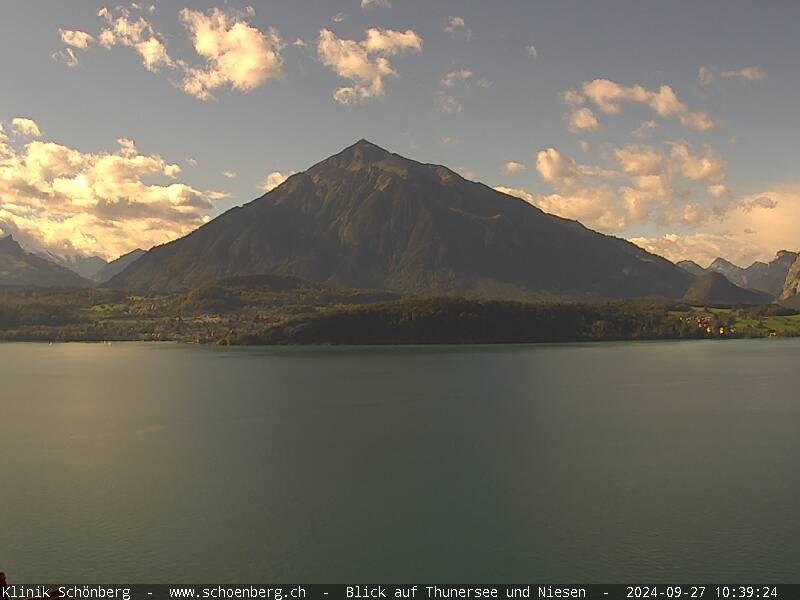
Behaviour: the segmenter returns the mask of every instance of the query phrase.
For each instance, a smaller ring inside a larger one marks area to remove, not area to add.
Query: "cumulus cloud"
[[[760,81],[766,79],[766,74],[760,67],[754,66],[747,67],[736,70],[721,71],[720,76],[726,78],[733,78],[742,79],[750,81]]]
[[[527,165],[514,161],[509,161],[503,164],[502,169],[504,173],[510,174],[521,173],[527,170]]]
[[[674,261],[691,259],[704,266],[720,256],[742,266],[747,266],[758,260],[766,262],[773,258],[778,250],[800,250],[795,224],[800,222],[800,190],[792,188],[767,191],[744,198],[735,209],[727,213],[720,220],[713,222],[701,232],[695,231],[676,230],[657,236],[646,236],[632,237],[631,241],[650,251],[664,256]]]
[[[33,137],[39,137],[41,133],[39,126],[35,121],[29,118],[19,117],[14,117],[11,122],[12,129],[17,133],[24,136]]]
[[[59,29],[59,34],[62,42],[68,46],[85,50],[94,39],[91,34],[77,30],[73,30]]]
[[[0,156],[0,229],[17,234],[30,250],[49,250],[62,254],[95,254],[111,259],[137,247],[149,247],[184,235],[204,222],[213,207],[212,200],[225,194],[199,190],[179,180],[180,166],[167,161],[159,155],[140,153],[132,140],[122,138],[114,151],[87,152],[53,141],[33,140],[24,145],[11,145]]]
[[[533,58],[538,58],[538,52],[537,48],[533,45],[529,45],[527,46],[526,47],[526,54],[529,56]]]
[[[377,7],[391,8],[392,4],[391,5],[391,0],[361,0],[361,8],[365,9]]]
[[[223,176],[229,179],[235,179],[239,176],[236,172],[232,171],[223,171]]]
[[[176,65],[168,54],[160,35],[150,23],[141,15],[135,19],[127,8],[120,6],[111,11],[102,7],[98,12],[98,16],[105,20],[105,25],[98,35],[97,40],[103,47],[108,48],[119,45],[133,48],[139,54],[143,64],[148,71],[156,72],[163,68],[170,68]]]
[[[657,122],[653,120],[648,120],[641,123],[639,127],[635,131],[634,129],[633,135],[640,138],[645,138],[649,136],[658,126]]]
[[[422,39],[414,30],[400,31],[372,28],[365,31],[365,39],[360,41],[341,39],[328,29],[321,30],[318,40],[317,52],[320,62],[334,71],[342,78],[352,81],[354,85],[339,87],[333,95],[336,101],[346,105],[358,104],[368,99],[384,95],[384,78],[398,76],[388,58],[408,52],[422,52]]]
[[[472,33],[471,29],[467,27],[463,18],[458,16],[452,16],[447,18],[447,21],[443,31],[450,34],[454,37],[458,37],[460,36],[467,40],[471,40]]]
[[[440,84],[445,88],[435,93],[434,98],[437,108],[444,113],[459,113],[463,111],[462,99],[458,96],[465,96],[472,90],[476,88],[487,88],[491,86],[491,82],[485,78],[476,78],[471,70],[464,68],[459,68],[445,73],[440,79]]]
[[[554,193],[542,195],[516,189],[512,194],[525,199],[545,211],[567,218],[575,219],[595,229],[608,233],[621,233],[636,224],[645,223],[652,227],[695,227],[719,221],[732,211],[767,207],[767,200],[760,198],[745,201],[735,196],[726,186],[726,162],[707,146],[696,152],[686,141],[666,143],[661,149],[647,143],[607,148],[603,153],[612,164],[581,164],[556,148],[547,148],[537,153],[536,168],[539,178],[552,187]]]
[[[596,79],[584,83],[580,92],[573,90],[567,90],[563,95],[564,101],[568,104],[574,106],[587,101],[592,103],[602,112],[608,114],[617,114],[620,110],[620,106],[622,102],[644,104],[661,117],[677,117],[682,124],[700,131],[706,131],[714,126],[713,121],[705,113],[691,110],[680,100],[672,88],[667,85],[662,85],[656,90],[652,90],[640,85],[625,86],[607,79]]]
[[[705,87],[709,87],[719,79],[717,78],[738,79],[748,81],[760,81],[765,80],[767,76],[765,71],[757,66],[753,66],[730,70],[725,70],[718,72],[714,69],[705,65],[700,65],[698,73],[698,79],[701,85]]]
[[[180,11],[181,20],[189,33],[196,52],[206,60],[204,68],[186,67],[183,88],[187,93],[204,100],[211,98],[211,91],[226,85],[238,91],[247,92],[259,87],[269,80],[279,78],[283,75],[280,51],[284,46],[277,29],[270,28],[263,32],[247,23],[240,15],[216,8],[205,13],[185,8]]]
[[[452,114],[461,113],[463,110],[463,106],[454,96],[442,91],[437,91],[434,96],[435,103],[439,111],[448,114]]]
[[[346,21],[348,18],[346,14],[341,12],[334,15],[330,20],[334,23],[340,23]]]
[[[592,110],[586,107],[582,107],[577,109],[566,115],[567,124],[569,131],[575,133],[583,131],[594,131],[598,129],[599,123],[595,115]]]
[[[253,7],[246,7],[244,11],[213,9],[206,12],[185,8],[180,11],[180,17],[196,53],[204,62],[199,66],[171,56],[160,33],[143,14],[152,12],[152,8],[132,3],[129,7],[119,6],[113,9],[101,8],[96,15],[104,22],[96,36],[81,31],[60,29],[58,34],[67,47],[53,54],[53,59],[64,61],[69,67],[78,65],[76,50],[85,50],[95,44],[109,49],[116,46],[131,47],[139,56],[144,67],[151,72],[166,70],[177,74],[180,79],[174,83],[185,92],[202,100],[213,100],[213,91],[224,86],[244,93],[259,87],[269,80],[282,77],[282,61],[280,53],[284,45],[277,30],[272,27],[263,32],[247,23],[247,18],[255,14]]]
[[[277,187],[287,180],[290,176],[294,174],[294,171],[283,173],[278,171],[274,171],[266,175],[261,187],[264,191],[268,192]]]
[[[716,76],[714,72],[711,68],[704,65],[700,65],[698,72],[698,80],[702,86],[707,87],[713,84],[716,80]]]

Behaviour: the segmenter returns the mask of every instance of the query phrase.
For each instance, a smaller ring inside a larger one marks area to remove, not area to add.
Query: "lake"
[[[799,582],[800,574],[800,339],[463,347],[321,348],[225,348],[162,344],[0,344],[0,566],[13,582],[61,581],[80,582],[393,582]]]

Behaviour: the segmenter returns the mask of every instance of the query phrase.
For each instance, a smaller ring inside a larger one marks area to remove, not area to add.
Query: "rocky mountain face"
[[[706,272],[714,272],[723,274],[731,283],[741,287],[746,287],[746,280],[745,269],[723,258],[718,257],[706,268]]]
[[[740,287],[768,293],[773,299],[780,294],[790,267],[798,257],[797,253],[784,250],[780,250],[772,261],[768,263],[757,261],[748,267],[743,268],[722,258],[715,259],[708,268],[698,272],[695,267],[700,267],[691,261],[682,261],[677,264],[692,274],[699,275],[708,272],[716,272],[721,273],[727,277],[729,281]]]
[[[684,297],[685,302],[700,305],[724,305],[757,304],[769,303],[773,297],[766,293],[743,288],[735,285],[722,273],[711,271],[696,279],[692,284]]]
[[[575,222],[550,215],[523,201],[465,179],[445,167],[411,161],[363,140],[297,175],[255,201],[229,211],[185,237],[153,249],[108,282],[113,286],[155,290],[175,290],[231,275],[272,274],[291,276],[327,284],[425,294],[452,294],[502,298],[564,297],[611,298],[646,296],[682,297],[693,278],[675,265],[624,240],[596,233]]]
[[[25,252],[11,235],[0,240],[0,285],[70,286],[81,287],[90,285],[89,281],[70,270],[51,261],[36,255]]]
[[[793,307],[800,308],[800,257],[798,257],[789,269],[783,288],[779,296],[780,301]]]
[[[768,263],[757,262],[746,269],[746,275],[747,287],[768,293],[774,298],[778,296],[782,290],[790,268],[797,259],[799,255],[795,252],[782,250],[777,253],[776,258]]]
[[[138,248],[104,265],[104,266],[91,276],[92,281],[98,284],[102,284],[108,281],[147,253],[143,250]]]
[[[704,275],[707,271],[697,263],[693,261],[689,260],[684,260],[676,263],[676,265],[691,274],[698,277]]]

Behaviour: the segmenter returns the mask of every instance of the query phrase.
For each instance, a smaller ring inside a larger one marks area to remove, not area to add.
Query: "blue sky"
[[[792,225],[800,221],[800,193],[795,146],[800,95],[800,45],[795,32],[800,6],[792,2],[496,1],[362,1],[162,2],[115,5],[89,0],[6,0],[0,10],[0,79],[0,229],[15,234],[28,248],[114,257],[124,251],[173,239],[230,207],[259,197],[270,172],[274,183],[363,137],[417,160],[445,164],[467,176],[522,197],[550,212],[579,220],[596,229],[631,239],[672,259],[691,258],[706,263],[719,253],[741,263],[770,258],[779,248],[799,249],[800,239]]]

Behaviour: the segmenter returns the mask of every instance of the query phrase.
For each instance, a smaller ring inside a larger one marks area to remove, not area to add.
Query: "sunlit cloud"
[[[701,131],[705,131],[713,127],[714,123],[709,116],[702,112],[690,110],[678,97],[672,88],[667,85],[662,85],[656,90],[652,90],[641,85],[626,86],[607,79],[597,79],[583,83],[581,92],[574,90],[568,90],[563,93],[563,99],[569,106],[576,106],[585,102],[591,102],[602,112],[606,114],[616,114],[620,112],[620,104],[625,103],[637,103],[646,105],[662,118],[675,117],[685,126]]]
[[[21,135],[31,137],[41,137],[41,132],[39,126],[35,121],[29,118],[19,117],[12,118],[11,124],[13,131]]]
[[[289,177],[295,173],[294,171],[283,173],[278,171],[274,171],[266,175],[261,187],[264,191],[268,192],[284,183]]]
[[[472,38],[472,32],[470,28],[466,26],[465,20],[461,17],[457,16],[452,16],[447,18],[447,21],[443,31],[450,34],[454,37],[462,37],[468,41]]]
[[[352,81],[354,85],[339,87],[333,94],[334,99],[341,104],[353,105],[385,94],[384,78],[398,76],[388,58],[408,52],[422,52],[422,38],[412,30],[400,31],[372,28],[365,31],[365,39],[361,41],[342,39],[328,29],[321,30],[318,39],[317,52],[320,62],[334,71],[339,77]]]
[[[84,51],[95,45],[109,49],[118,46],[129,47],[136,52],[147,70],[155,73],[166,71],[179,77],[173,83],[185,92],[201,100],[212,100],[214,90],[225,87],[242,92],[254,90],[270,80],[282,77],[282,61],[280,53],[284,45],[277,30],[270,27],[263,32],[249,24],[246,19],[256,13],[249,5],[243,11],[212,9],[206,12],[185,8],[180,11],[179,15],[195,51],[203,62],[200,66],[171,56],[165,43],[165,38],[145,16],[153,10],[134,3],[128,6],[118,6],[112,9],[103,7],[96,13],[103,23],[96,36],[83,31],[60,29],[59,35],[66,48],[51,55],[69,66],[78,66],[79,60],[75,50]]]
[[[513,174],[522,173],[527,171],[527,165],[514,161],[509,161],[504,163],[502,167],[503,172],[509,174]]]
[[[181,168],[156,154],[141,153],[131,139],[120,138],[116,150],[88,152],[53,141],[32,140],[23,145],[10,143],[0,157],[0,228],[15,235],[31,251],[49,250],[58,254],[98,255],[111,259],[137,247],[150,247],[186,234],[210,218],[214,199],[225,197],[224,193],[199,190],[179,180]]]

